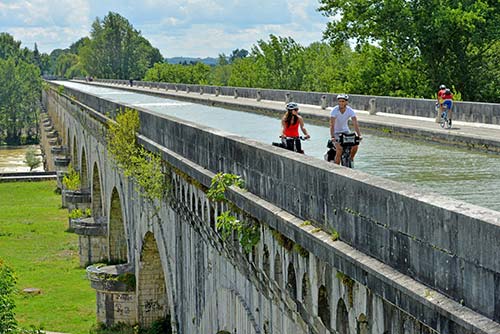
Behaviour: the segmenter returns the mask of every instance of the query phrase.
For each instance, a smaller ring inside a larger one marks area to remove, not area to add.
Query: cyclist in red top
[[[444,93],[441,96],[441,108],[443,111],[445,107],[446,108],[448,113],[448,121],[450,127],[452,122],[453,102],[453,94],[452,94],[450,89],[445,89]]]
[[[302,153],[301,144],[299,136],[299,125],[301,130],[305,136],[305,139],[309,139],[310,137],[304,125],[303,118],[298,114],[299,108],[297,103],[291,102],[286,105],[286,112],[282,118],[281,122],[282,126],[282,132],[281,137],[286,140],[286,145],[288,150],[296,151]]]
[[[437,93],[437,102],[439,106],[441,106],[442,100],[441,96],[443,95],[446,89],[446,86],[443,84],[442,83],[439,87],[439,91]]]

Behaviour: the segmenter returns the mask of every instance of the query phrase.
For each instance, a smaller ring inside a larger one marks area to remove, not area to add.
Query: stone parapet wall
[[[196,85],[141,81],[134,81],[134,86],[155,88],[176,91],[187,91],[200,94],[200,93],[218,95],[234,96],[255,99],[278,101],[284,101],[292,100],[302,104],[332,106],[336,105],[336,98],[337,94],[329,93],[268,89],[219,86]],[[435,118],[435,100],[427,99],[405,98],[351,94],[350,104],[353,108],[375,112],[382,112],[422,117]],[[454,120],[500,125],[500,104],[476,102],[456,101],[454,105]],[[101,79],[94,79],[95,82],[129,85],[129,80]]]

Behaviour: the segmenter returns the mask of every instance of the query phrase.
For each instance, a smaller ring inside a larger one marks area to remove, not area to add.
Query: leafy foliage
[[[125,175],[133,178],[142,189],[142,195],[152,203],[163,198],[166,190],[166,184],[162,170],[161,157],[158,155],[148,151],[137,143],[136,134],[139,129],[140,124],[138,112],[132,109],[127,109],[123,112],[118,114],[115,122],[110,121],[108,124],[109,128],[107,133],[108,149],[118,167],[122,169]]]
[[[30,172],[34,169],[40,166],[42,162],[40,157],[37,156],[36,151],[35,149],[31,148],[26,151],[24,163],[26,163],[30,168]]]
[[[0,100],[0,143],[5,142],[10,145],[17,145],[37,142],[37,121],[39,110],[39,101],[41,93],[41,88],[40,71],[38,67],[19,58],[11,57],[4,59],[0,58]],[[2,51],[7,53],[14,51]],[[2,48],[0,44],[0,53]]]
[[[212,180],[210,188],[207,194],[208,198],[215,201],[225,201],[225,192],[228,187],[234,185],[240,188],[244,188],[244,182],[240,176],[233,174],[220,172],[215,175]]]
[[[14,312],[15,304],[12,295],[14,291],[15,287],[16,281],[13,270],[6,264],[0,258],[0,334],[4,334],[10,333],[17,328],[17,323],[14,316],[15,316]]]
[[[191,84],[208,84],[209,80],[208,80],[210,72],[210,66],[199,62],[199,63],[188,65],[161,63],[157,63],[150,69],[145,74],[144,80],[149,81]]]
[[[88,208],[84,210],[78,208],[73,210],[72,209],[68,216],[70,219],[87,218],[92,216],[92,212],[90,208]]]
[[[232,215],[230,211],[226,211],[217,217],[216,227],[220,231],[222,239],[226,240],[232,236],[233,232],[236,233],[238,240],[243,249],[246,253],[250,253],[252,249],[260,240],[260,232],[257,224],[248,223],[242,222]]]
[[[400,64],[409,75],[405,77],[396,76],[397,81],[408,85],[415,74],[421,83],[427,83],[427,89],[418,91],[417,95],[430,95],[439,84],[444,83],[448,86],[455,85],[467,100],[480,99],[498,101],[498,90],[489,84],[486,91],[484,83],[498,82],[498,73],[492,73],[491,69],[498,66],[496,57],[488,51],[498,47],[500,32],[498,28],[500,17],[500,9],[497,1],[486,0],[458,2],[449,0],[443,1],[414,1],[396,0],[392,1],[340,0],[320,0],[321,6],[319,10],[327,16],[334,17],[341,14],[340,19],[330,20],[323,35],[335,45],[350,40],[355,40],[359,46],[370,44],[377,45],[382,59],[387,59],[393,75],[397,74],[395,65]],[[426,80],[422,81],[419,72],[423,73]]]
[[[239,220],[228,210],[218,216],[216,226],[220,233],[223,240],[226,240],[235,233],[243,250],[247,253],[251,252],[252,248],[260,241],[260,233],[257,222],[243,222]],[[240,188],[244,188],[244,182],[239,175],[221,172],[216,174],[213,178],[209,189],[207,193],[208,198],[214,201],[226,201],[225,192],[227,188],[234,185]]]
[[[101,21],[98,17],[92,25],[90,41],[79,49],[79,56],[85,70],[89,75],[104,78],[119,78],[123,79],[140,78],[144,77],[145,71],[157,62],[162,62],[163,58],[158,49],[152,47],[148,40],[141,36],[140,32],[133,28],[128,20],[116,13],[110,12]]]
[[[68,167],[68,171],[67,171],[66,175],[64,175],[62,182],[66,190],[75,191],[80,189],[81,185],[81,182],[80,175],[73,167],[71,163]]]

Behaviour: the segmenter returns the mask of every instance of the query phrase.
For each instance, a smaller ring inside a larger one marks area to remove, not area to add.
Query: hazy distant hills
[[[218,61],[218,59],[209,57],[203,58],[181,57],[174,57],[170,58],[167,58],[164,60],[170,64],[175,64],[184,63],[184,62],[188,64],[192,62],[194,63],[199,62],[205,63],[205,64],[213,66],[217,65]]]

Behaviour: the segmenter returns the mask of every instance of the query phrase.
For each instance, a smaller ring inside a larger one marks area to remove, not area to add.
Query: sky
[[[33,49],[36,42],[40,52],[48,53],[57,48],[65,49],[82,37],[89,36],[92,22],[97,18],[103,19],[110,11],[123,15],[154,47],[159,49],[163,56],[169,58],[178,56],[193,57],[216,57],[222,53],[229,55],[235,49],[250,49],[259,40],[269,41],[269,34],[285,37],[291,37],[297,42],[304,46],[316,41],[320,41],[328,19],[316,10],[319,6],[318,0],[144,0],[129,1],[124,0],[0,0],[0,32],[6,32],[10,34],[25,47]]]

